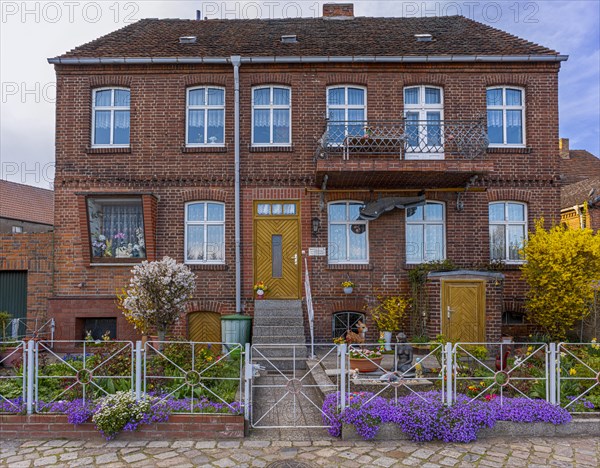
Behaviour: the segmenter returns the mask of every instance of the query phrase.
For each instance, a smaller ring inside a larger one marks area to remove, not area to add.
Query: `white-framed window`
[[[225,89],[216,87],[196,87],[187,89],[186,110],[186,146],[224,145],[225,115]]]
[[[518,202],[503,201],[501,202],[494,202],[489,204],[490,259],[492,260],[510,262],[524,262],[519,252],[522,247],[527,237],[527,204]]]
[[[92,147],[129,147],[130,143],[130,90],[126,88],[102,88],[93,90],[92,101]]]
[[[23,227],[21,226],[12,226],[12,234],[18,234],[23,233]]]
[[[185,263],[191,264],[218,263],[225,263],[225,205],[219,202],[203,201],[186,202],[185,209],[185,237],[184,241],[185,257]]]
[[[368,263],[368,222],[359,218],[360,211],[364,205],[362,202],[354,201],[340,201],[328,203],[329,263],[345,263],[349,264],[364,263]]]
[[[496,87],[492,88],[488,88],[486,92],[488,137],[489,137],[490,146],[511,146],[522,147],[525,143],[525,92],[522,88],[508,87]]]
[[[327,88],[327,108],[328,126],[329,144],[341,144],[347,136],[360,136],[364,135],[367,115],[367,104],[366,88],[364,87],[349,85],[343,86],[333,86]]]
[[[406,209],[406,261],[410,264],[415,264],[445,259],[446,252],[445,237],[445,203],[429,201],[425,205]]]
[[[291,88],[279,86],[260,86],[252,89],[252,144],[258,146],[278,146],[291,144]]]
[[[443,89],[439,87],[422,85],[404,87],[404,112],[407,140],[406,159],[444,159],[443,134]]]

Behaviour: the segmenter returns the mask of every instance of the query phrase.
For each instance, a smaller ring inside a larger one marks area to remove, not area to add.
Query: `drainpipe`
[[[241,62],[241,56],[231,56],[230,60],[234,68],[234,157],[235,199],[234,203],[235,243],[235,279],[236,313],[241,314],[241,240],[240,203],[240,98],[239,93],[240,89],[239,82],[239,69]]]

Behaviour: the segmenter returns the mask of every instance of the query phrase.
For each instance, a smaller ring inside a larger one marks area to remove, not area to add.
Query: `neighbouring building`
[[[537,217],[549,222],[560,220],[560,163],[558,143],[558,72],[565,55],[463,17],[391,18],[354,17],[352,4],[326,4],[321,18],[265,20],[143,20],[51,59],[57,78],[55,214],[55,285],[48,312],[60,322],[60,339],[81,339],[88,326],[110,329],[118,339],[134,336],[115,305],[115,292],[126,285],[133,264],[167,255],[189,265],[197,276],[197,294],[177,332],[195,340],[207,339],[209,324],[218,324],[221,314],[255,312],[254,283],[264,280],[271,307],[287,310],[305,301],[305,264],[312,289],[316,340],[330,341],[362,318],[375,333],[367,307],[376,295],[411,294],[410,272],[428,262],[450,260],[456,267],[450,272],[432,272],[420,288],[420,303],[407,323],[411,334],[444,335],[465,341],[499,341],[504,323],[516,334],[522,323],[524,288],[519,271],[519,248]],[[277,333],[292,342],[304,339],[302,328],[289,326],[283,313]],[[341,282],[349,280],[355,284],[352,294],[344,294]]]
[[[569,139],[561,138],[560,142],[561,172],[563,183],[561,191],[561,221],[573,228],[590,228],[596,231],[600,229],[600,159],[589,152],[584,150],[569,150]]]
[[[34,333],[46,323],[47,302],[52,293],[52,278],[54,199],[53,191],[0,179],[0,311],[8,311],[13,318],[20,319],[18,323],[8,326],[4,336],[21,336]],[[50,331],[47,326],[44,331]]]

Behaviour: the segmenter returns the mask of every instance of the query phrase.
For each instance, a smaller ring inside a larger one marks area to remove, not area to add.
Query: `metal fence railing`
[[[396,402],[403,396],[417,396],[430,390],[441,392],[441,397],[448,406],[465,394],[470,400],[496,400],[501,406],[506,398],[538,399],[559,405],[573,413],[600,413],[600,343],[461,343],[393,344],[387,353],[378,344],[316,344],[312,357],[307,344],[247,345],[245,351],[240,344],[176,342],[86,341],[60,342],[60,349],[74,349],[71,353],[57,353],[48,341],[24,341],[0,342],[0,413],[61,411],[57,403],[78,400],[93,401],[118,391],[133,391],[138,399],[146,393],[166,402],[172,411],[178,413],[244,413],[253,426],[323,427],[328,424],[310,419],[322,417],[320,393],[338,393],[339,407],[344,409],[351,394],[362,393],[385,397]],[[266,395],[260,406],[253,398],[253,393]],[[269,421],[277,415],[276,422]]]
[[[223,412],[237,413],[241,412],[243,356],[241,344],[235,344],[177,341],[166,342],[152,341],[145,344],[143,363],[143,389],[146,394],[153,395],[168,403],[173,412],[182,413],[208,414]]]
[[[368,402],[374,398],[380,396],[390,399],[397,403],[400,397],[414,395],[425,400],[421,393],[435,390],[441,391],[442,401],[447,398],[446,386],[447,364],[447,355],[444,343],[422,343],[417,346],[406,343],[398,343],[390,345],[388,350],[381,344],[353,344],[348,346],[348,352],[346,356],[349,373],[347,384],[347,390],[349,394],[364,392],[372,393],[371,397],[361,401]]]

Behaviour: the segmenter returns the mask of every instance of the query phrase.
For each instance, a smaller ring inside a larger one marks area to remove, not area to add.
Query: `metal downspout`
[[[240,100],[239,69],[241,62],[241,56],[231,56],[231,63],[234,68],[234,171],[235,187],[234,204],[235,242],[235,287],[236,313],[240,315],[242,311],[241,304],[241,234],[240,213],[241,209],[240,204]]]

